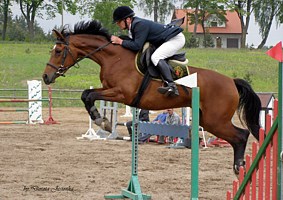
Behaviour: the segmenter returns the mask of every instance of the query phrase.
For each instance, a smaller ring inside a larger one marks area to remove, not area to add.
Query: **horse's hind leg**
[[[245,167],[245,163],[244,158],[245,151],[248,139],[250,133],[249,132],[247,129],[243,129],[234,126],[235,130],[236,128],[241,137],[241,140],[238,142],[228,142],[232,145],[234,152],[234,164],[233,169],[235,174],[239,174],[239,170],[241,166]]]
[[[234,154],[233,169],[235,174],[239,175],[239,169],[241,166],[245,166],[244,156],[247,143],[249,135],[249,131],[245,129],[242,129],[233,125],[231,122],[230,122],[225,125],[214,127],[211,131],[214,135],[225,140],[229,143],[230,143],[233,148]]]

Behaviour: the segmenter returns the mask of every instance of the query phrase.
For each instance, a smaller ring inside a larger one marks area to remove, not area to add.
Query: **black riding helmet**
[[[129,7],[127,6],[122,6],[118,7],[114,10],[113,15],[113,23],[115,23],[119,21],[128,18],[126,17],[131,17],[135,15],[134,11]]]

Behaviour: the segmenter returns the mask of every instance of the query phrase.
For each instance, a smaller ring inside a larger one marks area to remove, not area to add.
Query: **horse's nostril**
[[[43,74],[43,76],[42,77],[45,83],[45,84],[49,84],[48,75],[47,74]]]

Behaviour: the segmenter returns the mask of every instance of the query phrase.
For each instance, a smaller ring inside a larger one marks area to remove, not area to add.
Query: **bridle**
[[[82,60],[89,57],[91,55],[101,50],[110,44],[111,44],[111,41],[95,49],[89,53],[84,56],[79,58],[76,61],[69,47],[69,42],[68,40],[70,36],[69,36],[63,41],[57,38],[56,44],[62,44],[64,45],[63,58],[60,66],[57,66],[49,62],[46,64],[48,65],[56,70],[58,70],[54,73],[59,76],[64,76],[65,72],[70,68],[76,64],[78,69],[80,67],[78,63]],[[65,66],[65,61],[68,54],[68,53],[70,54],[74,62],[74,63],[68,66]]]

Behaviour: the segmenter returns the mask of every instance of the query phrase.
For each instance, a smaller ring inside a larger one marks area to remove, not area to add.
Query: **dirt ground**
[[[84,108],[54,108],[52,117],[61,124],[49,125],[0,125],[0,170],[0,200],[34,200],[38,199],[67,200],[103,200],[105,194],[121,194],[121,189],[127,187],[131,173],[131,142],[118,140],[94,141],[75,139],[88,130],[89,118]],[[143,193],[150,194],[153,200],[182,200],[190,198],[190,167],[191,149],[169,149],[155,143],[139,144],[139,152],[138,175]],[[233,152],[231,147],[212,147],[205,149],[200,147],[199,178],[199,200],[221,200],[226,198],[226,191],[232,189],[232,181],[236,178],[232,169]],[[10,119],[14,120],[24,118],[23,113],[0,113],[0,121]],[[118,126],[119,135],[127,135],[126,127]],[[124,122],[131,119],[119,117],[118,122]],[[43,111],[44,120],[48,117],[47,110]],[[250,152],[250,142],[246,150]],[[121,116],[125,110],[119,110]],[[154,113],[149,118],[154,119]]]

